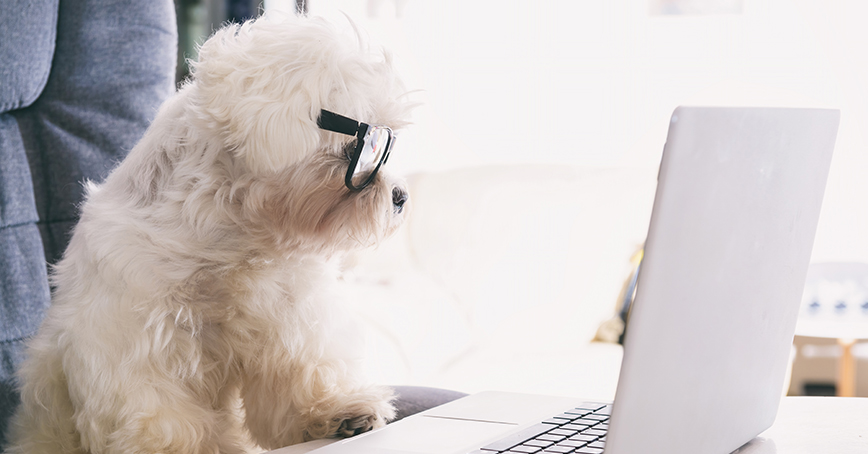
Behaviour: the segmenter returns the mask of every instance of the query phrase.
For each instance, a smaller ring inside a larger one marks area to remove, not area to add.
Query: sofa
[[[171,0],[4,0],[0,15],[0,147],[0,450],[4,444],[3,431],[18,402],[14,373],[23,358],[25,341],[36,332],[50,299],[48,268],[62,256],[77,218],[84,180],[101,181],[141,137],[162,102],[174,92],[177,39],[174,5]],[[396,387],[397,405],[400,417],[458,398],[463,393],[418,387]]]

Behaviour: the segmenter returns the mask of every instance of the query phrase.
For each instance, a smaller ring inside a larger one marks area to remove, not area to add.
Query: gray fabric
[[[2,0],[2,11],[0,33],[0,82],[0,113],[28,106],[38,97],[48,78],[54,51],[58,0]]]
[[[47,260],[52,264],[60,257],[68,240],[69,231],[77,219],[77,207],[82,195],[81,182],[87,179],[101,181],[140,138],[162,102],[173,92],[177,39],[173,5],[170,1],[79,0],[61,2],[58,22],[57,45],[51,76],[42,94],[32,107],[16,113],[30,164],[41,231]]]
[[[21,360],[23,341],[34,333],[50,300],[46,266],[61,257],[78,216],[77,207],[82,199],[82,184],[85,179],[102,180],[138,141],[155,114],[159,105],[173,92],[177,37],[172,0],[63,0],[4,0],[0,12],[0,157],[0,429],[18,401],[12,375]],[[0,448],[4,441],[0,432]]]
[[[452,401],[467,395],[467,394],[455,391],[435,388],[407,386],[393,386],[397,397],[395,404],[397,412],[396,418],[392,422],[397,421],[406,417],[417,413]]]
[[[33,192],[32,181],[20,130],[10,110],[29,106],[37,99],[47,81],[54,50],[57,10],[57,1],[4,0],[0,28],[0,123],[0,448],[4,441],[2,429],[18,402],[12,377],[22,358],[23,339],[37,328],[44,310],[49,303],[49,294],[42,242],[36,223],[38,219]]]

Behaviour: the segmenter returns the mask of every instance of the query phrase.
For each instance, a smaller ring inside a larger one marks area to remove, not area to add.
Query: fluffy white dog
[[[391,389],[365,384],[342,353],[333,290],[342,253],[373,244],[393,232],[402,220],[406,191],[380,170],[393,140],[390,129],[404,127],[410,106],[385,52],[370,50],[357,33],[344,33],[319,18],[267,17],[220,30],[203,45],[190,82],[162,107],[144,138],[101,186],[90,185],[82,214],[64,257],[53,272],[54,300],[20,371],[22,403],[11,426],[9,453],[241,453],[259,447],[271,449],[315,438],[358,433],[381,425],[394,416]]]

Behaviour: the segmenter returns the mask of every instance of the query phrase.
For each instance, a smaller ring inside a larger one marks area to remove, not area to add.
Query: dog
[[[8,453],[237,453],[276,448],[317,438],[352,435],[381,426],[395,415],[392,389],[367,383],[358,372],[357,361],[346,354],[340,319],[345,318],[336,287],[342,256],[379,243],[400,225],[408,206],[405,185],[382,170],[398,129],[406,126],[412,106],[387,51],[371,49],[355,26],[342,28],[321,18],[267,15],[219,30],[202,45],[190,79],[162,106],[142,139],[101,185],[88,183],[80,218],[62,260],[52,269],[53,303],[29,347],[18,377],[22,399],[10,427]]]

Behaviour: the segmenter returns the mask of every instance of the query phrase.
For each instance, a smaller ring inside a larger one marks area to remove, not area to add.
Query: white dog
[[[393,141],[390,128],[404,127],[410,107],[387,54],[369,50],[357,33],[344,33],[321,19],[268,16],[220,30],[203,45],[191,79],[161,110],[141,141],[100,187],[90,184],[82,215],[63,259],[53,272],[54,301],[36,337],[32,340],[20,376],[22,403],[11,426],[9,453],[241,453],[259,447],[271,449],[315,438],[355,434],[381,425],[394,416],[391,389],[365,384],[341,351],[333,292],[342,253],[373,244],[393,232],[402,220],[406,191],[380,170]]]

